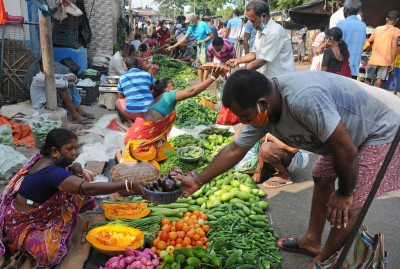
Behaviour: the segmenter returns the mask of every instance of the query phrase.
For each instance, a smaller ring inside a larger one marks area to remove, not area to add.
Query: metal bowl
[[[193,163],[198,161],[204,154],[204,150],[202,148],[194,146],[187,146],[180,148],[177,152],[177,156],[183,161],[189,163]],[[193,158],[183,156],[183,152],[188,149],[191,149],[189,150],[195,149],[199,151],[200,153],[199,157]]]
[[[119,78],[121,77],[117,76],[107,76],[106,78],[108,83],[111,84],[118,84]]]

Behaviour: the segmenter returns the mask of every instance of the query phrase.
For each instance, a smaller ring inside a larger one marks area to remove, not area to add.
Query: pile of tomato
[[[207,215],[203,212],[198,210],[194,210],[193,212],[187,212],[184,217],[177,221],[172,222],[166,218],[162,220],[162,225],[157,237],[153,242],[152,250],[159,255],[161,251],[166,250],[177,248],[190,248],[194,246],[203,246],[205,249],[209,243],[207,242],[206,233],[210,230],[210,226],[206,224],[207,219]]]

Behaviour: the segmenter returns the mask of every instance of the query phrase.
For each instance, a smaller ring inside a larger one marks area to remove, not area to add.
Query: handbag
[[[371,235],[368,231],[366,226],[362,225],[356,237],[354,251],[354,259],[351,268],[358,269],[386,269],[388,264],[388,257],[387,253],[384,248],[384,237],[382,233]]]
[[[353,261],[351,265],[346,262],[342,265],[342,269],[346,268],[357,269],[386,269],[388,264],[388,257],[387,253],[384,248],[384,237],[382,233],[371,235],[368,231],[366,226],[362,225],[358,232],[356,236],[354,247],[354,257]],[[314,265],[314,269],[330,269],[334,268],[337,262],[340,253],[337,253],[330,257],[329,259],[322,263],[318,262]]]

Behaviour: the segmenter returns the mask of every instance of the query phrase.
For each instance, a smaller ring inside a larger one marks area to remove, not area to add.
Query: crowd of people
[[[270,169],[264,187],[278,187],[291,184],[291,173],[293,166],[304,168],[303,152],[307,151],[320,155],[312,170],[314,185],[308,230],[298,238],[288,236],[280,238],[276,243],[280,249],[309,255],[316,258],[306,268],[312,268],[316,263],[325,261],[342,248],[363,206],[400,124],[400,99],[381,89],[368,85],[374,79],[376,87],[393,68],[395,52],[400,31],[395,25],[399,19],[399,11],[389,11],[386,25],[377,28],[367,41],[372,47],[372,60],[368,68],[368,84],[356,81],[361,54],[366,41],[365,24],[357,17],[362,5],[360,0],[346,0],[343,7],[333,14],[330,28],[316,38],[315,51],[320,57],[319,72],[296,72],[291,41],[284,28],[271,18],[268,5],[265,1],[253,0],[245,8],[247,21],[241,20],[235,10],[231,20],[218,31],[207,18],[203,22],[197,14],[180,15],[174,28],[161,21],[156,27],[149,21],[134,30],[133,38],[112,57],[108,74],[119,76],[117,110],[130,126],[124,142],[129,153],[141,153],[153,148],[159,161],[165,158],[164,148],[172,149],[166,140],[176,116],[175,107],[178,102],[198,95],[225,73],[221,67],[214,67],[211,73],[199,71],[199,83],[185,90],[176,89],[171,78],[154,79],[158,67],[152,62],[152,53],[165,53],[180,59],[191,49],[195,51],[205,50],[206,60],[238,68],[227,78],[222,95],[222,104],[238,117],[241,125],[234,141],[223,149],[205,169],[193,178],[180,175],[175,177],[182,181],[183,196],[189,196],[206,183],[235,166],[257,142],[263,141],[258,154],[264,169]],[[124,191],[143,195],[143,186],[136,179],[115,183],[89,183],[81,166],[73,162],[78,141],[76,135],[66,129],[55,129],[48,134],[44,146],[9,182],[1,199],[0,224],[4,235],[9,238],[8,249],[22,251],[35,259],[37,266],[56,266],[67,253],[67,245],[76,224],[78,214],[94,207],[92,196]],[[76,78],[68,75],[60,78],[61,99],[77,121],[83,121],[91,117],[79,107],[79,100],[74,100],[73,83]],[[400,148],[397,148],[377,195],[400,189]],[[322,243],[322,235],[326,221],[332,226],[327,240]],[[129,161],[121,150],[115,156],[119,162]],[[41,73],[31,90],[37,91],[43,78]],[[6,246],[0,242],[0,254],[5,254]],[[197,61],[198,55],[190,54],[189,61]],[[299,33],[302,40],[307,29]],[[243,44],[244,54],[237,51]],[[43,105],[41,98],[34,103]]]

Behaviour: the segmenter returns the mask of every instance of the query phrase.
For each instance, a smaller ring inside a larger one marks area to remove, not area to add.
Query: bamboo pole
[[[46,105],[47,109],[53,111],[57,110],[57,94],[55,81],[54,58],[53,52],[52,33],[52,28],[50,15],[41,13],[39,26],[40,28],[40,40],[44,73],[45,77],[45,81]]]

